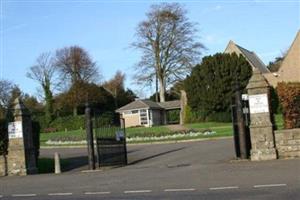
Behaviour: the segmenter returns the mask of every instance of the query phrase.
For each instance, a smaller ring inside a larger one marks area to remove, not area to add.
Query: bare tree
[[[192,68],[200,59],[201,51],[205,47],[200,43],[195,41],[195,34],[197,31],[194,24],[190,22],[186,16],[186,11],[180,4],[174,3],[161,3],[163,4],[153,5],[150,10],[146,15],[147,19],[139,23],[136,32],[136,42],[133,43],[132,46],[142,51],[142,56],[140,61],[136,67],[136,71],[135,78],[138,83],[151,83],[157,78],[159,85],[160,102],[165,102],[165,93],[168,86],[176,81],[181,80],[188,74],[189,74]]]
[[[70,46],[72,47],[67,47],[60,49],[56,51],[56,60],[55,64],[60,72],[62,76],[61,76],[64,81],[67,79],[72,83],[70,84],[74,84],[79,81],[88,82],[93,82],[97,80],[98,77],[99,79],[99,74],[97,69],[96,64],[92,59],[86,50],[81,47],[77,46]]]
[[[46,120],[48,123],[52,120],[53,110],[53,95],[52,88],[54,84],[55,67],[53,62],[53,58],[49,52],[47,53],[42,53],[37,59],[35,64],[29,68],[29,69],[26,75],[29,78],[36,81],[41,87],[43,91],[44,95],[43,97],[46,104],[45,109],[45,114]]]
[[[103,88],[107,91],[114,97],[115,101],[115,105],[116,107],[118,106],[117,103],[116,98],[117,100],[118,92],[122,91],[120,90],[124,90],[125,73],[124,75],[121,71],[117,71],[114,77],[108,81],[104,82],[103,84]]]
[[[119,93],[125,90],[124,89],[125,73],[124,75],[121,71],[117,71],[114,77],[108,81],[103,84],[103,88],[111,94],[114,98],[115,102],[115,106],[116,108],[118,107],[117,98]]]
[[[12,82],[8,81],[9,80],[0,79],[0,107],[4,108],[8,108],[10,99],[11,99],[11,92],[15,86]]]
[[[92,59],[86,50],[81,47],[77,46],[70,46],[72,47],[67,47],[60,49],[56,51],[56,59],[55,64],[61,75],[62,83],[69,83],[69,87],[72,91],[73,99],[78,99],[80,94],[80,85],[87,83],[91,83],[97,81],[97,79],[100,79],[98,71],[96,64]],[[74,104],[73,111],[73,115],[76,116],[77,114],[77,109],[78,105]],[[88,99],[88,97],[85,98]]]

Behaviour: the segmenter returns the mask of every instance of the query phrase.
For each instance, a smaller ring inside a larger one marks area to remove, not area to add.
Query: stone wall
[[[277,149],[279,158],[293,158],[300,157],[300,129],[287,129],[283,130],[279,130],[275,131],[275,135],[276,149]]]
[[[0,177],[3,176],[7,175],[6,174],[6,167],[5,160],[4,156],[0,155]]]

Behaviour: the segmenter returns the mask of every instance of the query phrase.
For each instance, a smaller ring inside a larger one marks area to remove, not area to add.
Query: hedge
[[[282,108],[283,112],[284,122],[284,127],[287,129],[296,128],[300,128],[300,82],[288,82],[290,83],[280,82],[282,83],[278,83],[277,90],[277,91]]]
[[[77,115],[79,116],[75,116],[59,117],[55,119],[55,120],[50,123],[49,127],[43,129],[43,132],[47,132],[66,131],[84,129],[85,129],[85,116],[83,115]],[[110,125],[118,123],[118,118],[114,113],[110,112],[104,112],[106,113],[99,114],[99,116],[96,121],[98,127],[99,126],[103,126]]]
[[[55,119],[55,120],[50,123],[50,127],[47,128],[50,128],[52,130],[58,131],[73,130],[84,129],[85,127],[85,119],[84,115],[77,115],[79,116],[75,116],[59,117]],[[46,129],[42,130],[45,131],[45,130]]]

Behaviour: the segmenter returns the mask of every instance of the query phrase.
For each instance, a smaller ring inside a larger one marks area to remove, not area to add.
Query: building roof
[[[175,101],[170,101],[162,102],[158,103],[161,107],[167,110],[173,109],[177,109],[180,108],[181,103],[180,100],[173,100]]]
[[[268,81],[271,86],[276,87],[279,82],[299,82],[300,80],[300,31],[299,29],[298,31],[295,38],[285,56],[277,72],[273,73],[263,74]]]
[[[158,103],[155,102],[150,100],[136,100],[122,107],[117,109],[116,112],[120,112],[129,110],[142,109],[165,109],[167,110],[180,108],[180,100],[170,101]]]
[[[268,73],[270,72],[268,68],[266,66],[261,60],[255,53],[256,52],[250,51],[236,44],[232,41],[230,40],[224,52],[227,53],[231,53],[235,52],[238,55],[243,55],[249,63],[253,68],[257,68],[261,73]]]

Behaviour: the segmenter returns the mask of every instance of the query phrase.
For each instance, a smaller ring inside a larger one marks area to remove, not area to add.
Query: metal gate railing
[[[126,165],[127,163],[127,159],[126,136],[126,132],[124,126],[121,126],[101,127],[99,123],[99,119],[96,117],[94,120],[94,126],[97,151],[97,162],[99,167],[108,166],[113,166]]]
[[[248,95],[241,95],[239,88],[235,88],[235,95],[232,100],[231,111],[232,115],[232,119],[234,134],[234,141],[236,157],[239,158],[249,158],[250,154],[251,145],[250,132],[249,125],[250,127],[250,117],[249,108]]]

